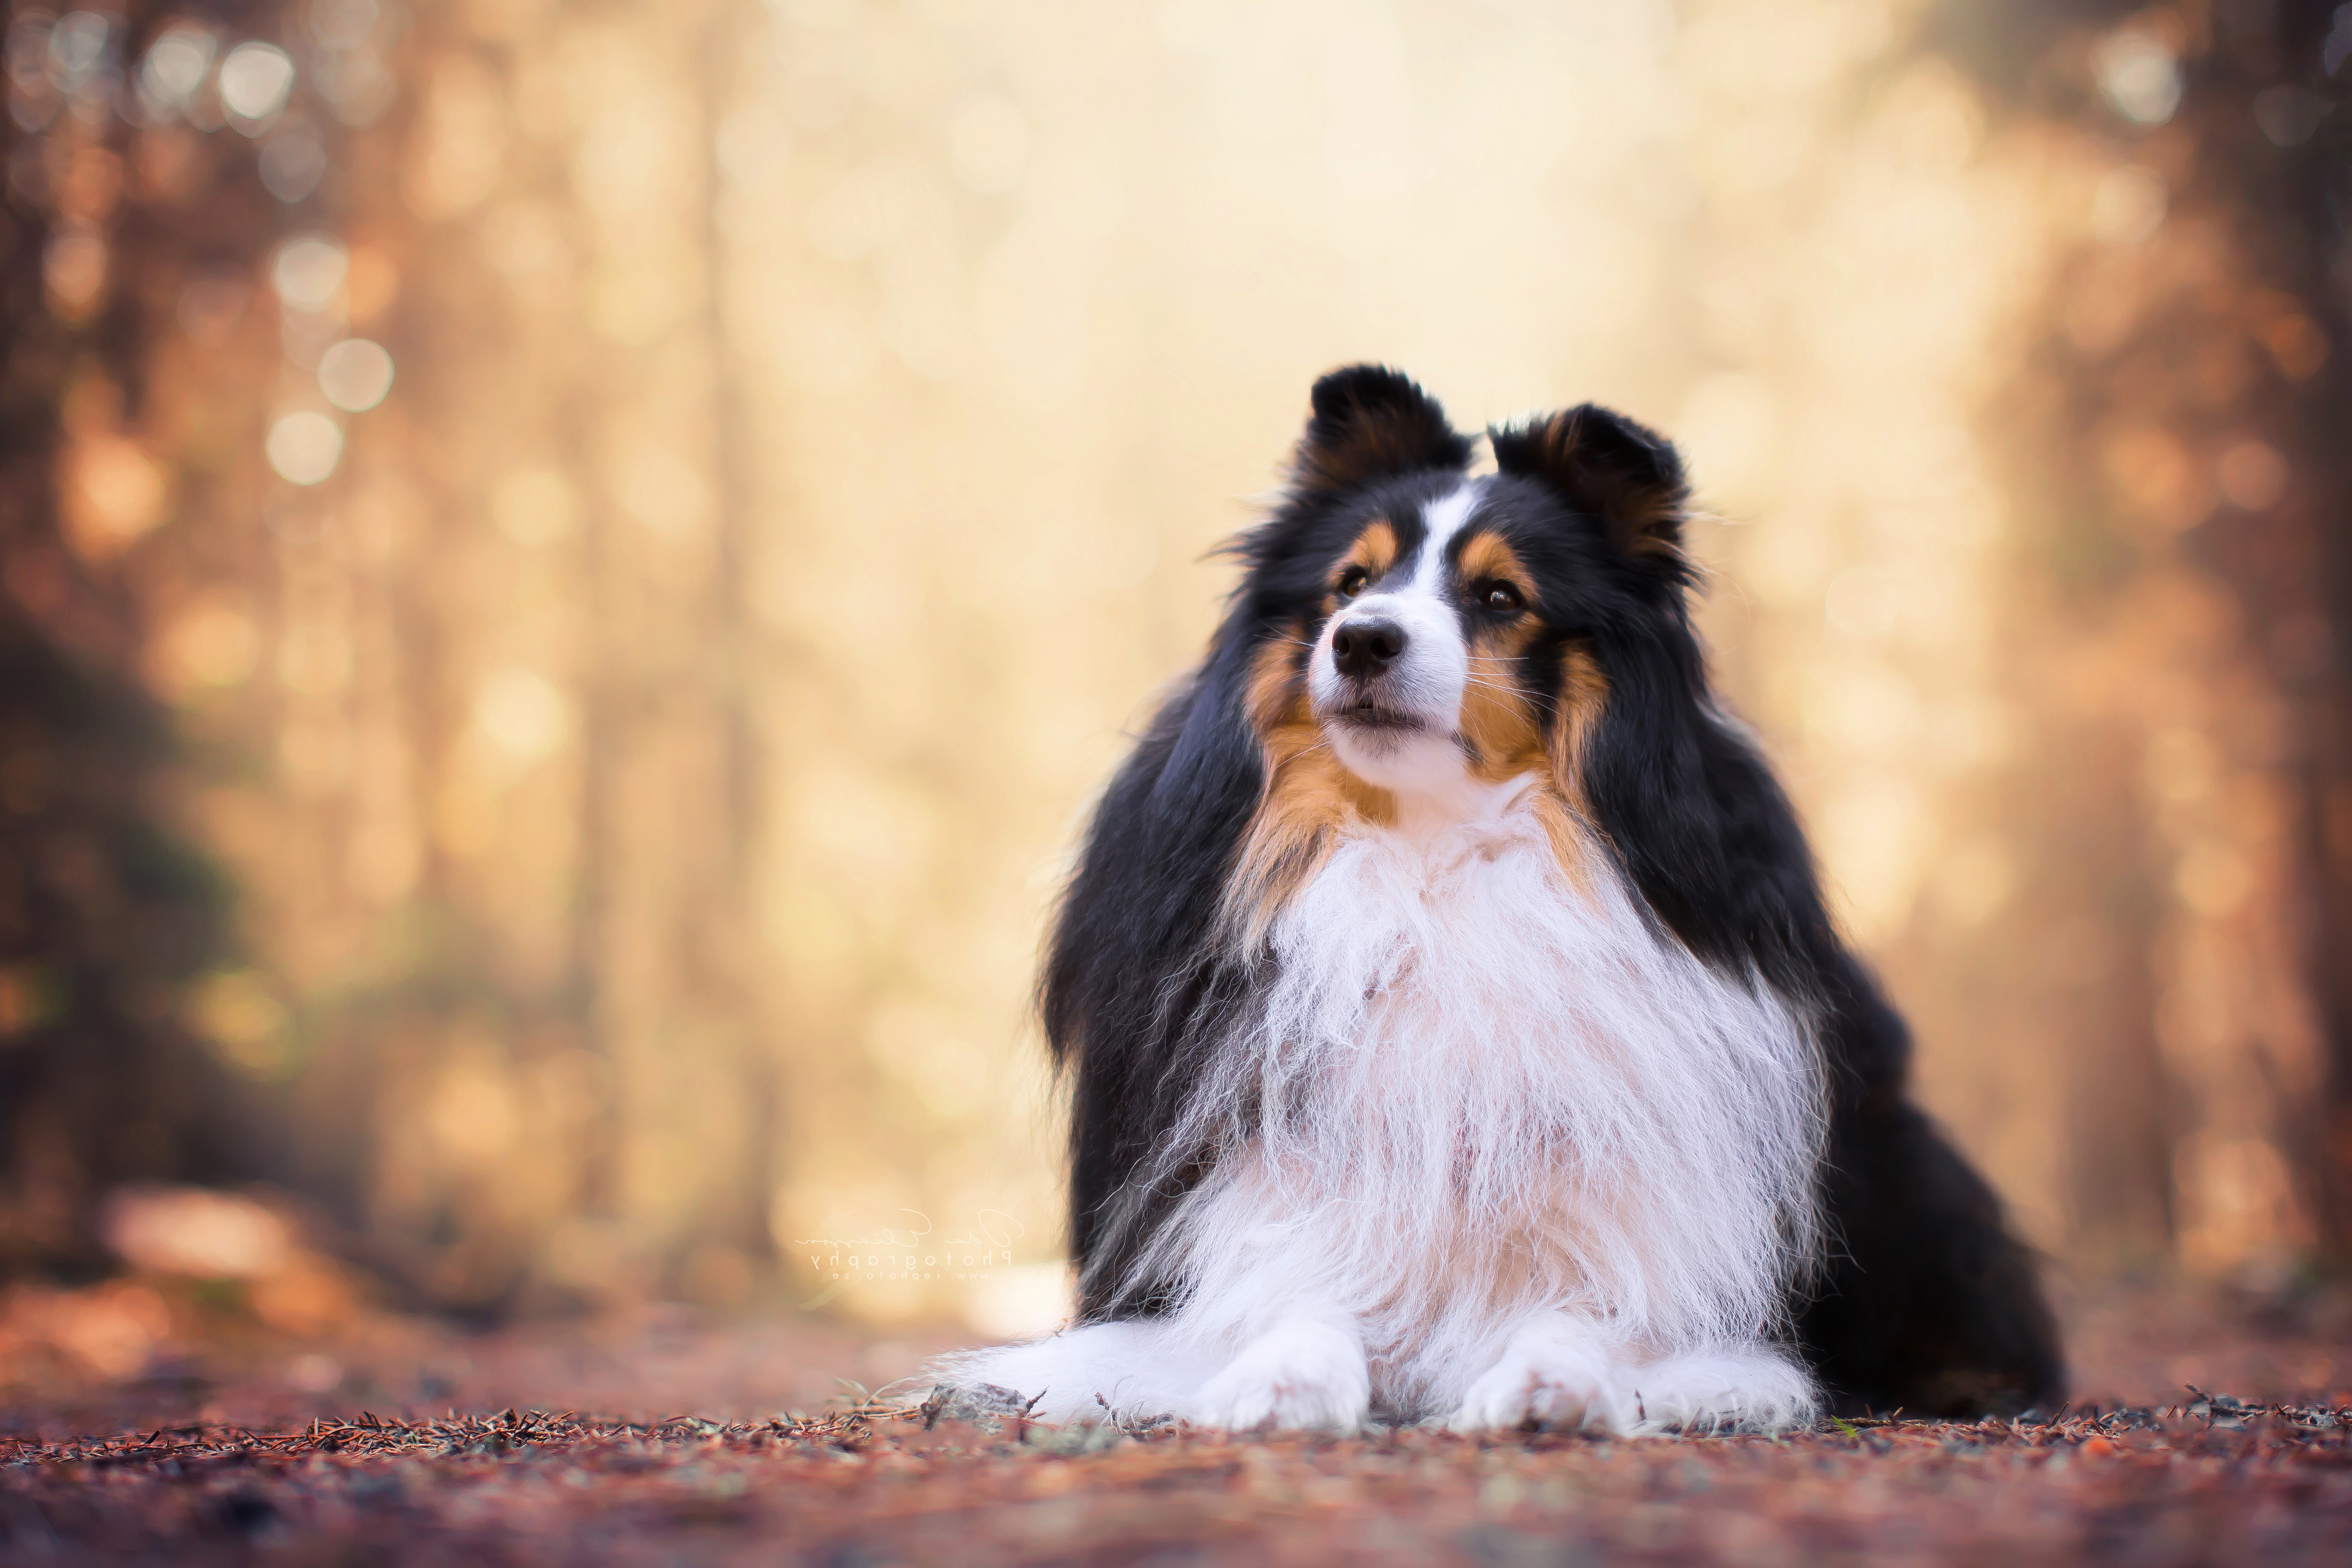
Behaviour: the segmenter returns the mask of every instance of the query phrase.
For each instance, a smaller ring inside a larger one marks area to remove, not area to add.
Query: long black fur
[[[1498,468],[1489,504],[1512,520],[1508,538],[1540,584],[1548,634],[1528,653],[1539,690],[1569,646],[1587,649],[1607,678],[1610,696],[1586,756],[1584,792],[1601,834],[1656,918],[1700,959],[1737,973],[1753,971],[1817,1024],[1832,1095],[1828,1154],[1820,1178],[1829,1248],[1790,1312],[1801,1349],[1837,1410],[1960,1415],[2051,1405],[2063,1390],[2058,1339],[2028,1251],[2009,1233],[1996,1196],[1907,1098],[1908,1031],[1833,926],[1796,814],[1755,746],[1717,707],[1685,601],[1693,574],[1680,549],[1685,479],[1672,445],[1630,420],[1588,405],[1490,437]],[[1040,991],[1047,1039],[1072,1084],[1071,1229],[1086,1321],[1160,1310],[1177,1283],[1137,1273],[1171,1205],[1215,1160],[1215,1150],[1165,1147],[1185,1093],[1214,1044],[1243,1015],[1263,976],[1213,938],[1220,896],[1265,780],[1258,742],[1244,720],[1244,688],[1257,647],[1314,615],[1328,563],[1371,515],[1405,516],[1459,481],[1472,453],[1433,399],[1398,372],[1360,365],[1322,378],[1284,505],[1233,547],[1246,569],[1203,664],[1166,703],[1099,805],[1052,936]]]

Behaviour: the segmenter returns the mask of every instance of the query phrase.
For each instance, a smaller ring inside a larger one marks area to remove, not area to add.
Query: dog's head
[[[1244,543],[1253,569],[1243,600],[1264,637],[1253,666],[1250,713],[1276,772],[1329,755],[1345,777],[1319,769],[1325,805],[1342,796],[1376,817],[1412,800],[1444,801],[1532,773],[1548,774],[1565,803],[1580,797],[1580,751],[1612,699],[1611,647],[1686,631],[1683,598],[1692,573],[1680,545],[1687,490],[1675,448],[1633,421],[1589,405],[1490,432],[1496,472],[1470,476],[1471,442],[1450,426],[1441,407],[1406,376],[1380,367],[1351,367],[1318,381],[1284,510]]]

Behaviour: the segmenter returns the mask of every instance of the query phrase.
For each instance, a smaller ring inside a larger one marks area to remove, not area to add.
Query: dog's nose
[[[1407,647],[1406,632],[1395,623],[1382,620],[1357,620],[1341,625],[1334,633],[1332,647],[1337,668],[1342,675],[1355,679],[1381,675]]]

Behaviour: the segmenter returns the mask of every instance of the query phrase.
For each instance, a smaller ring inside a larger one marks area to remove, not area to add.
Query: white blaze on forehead
[[[1418,554],[1412,588],[1422,593],[1442,594],[1447,548],[1453,539],[1465,525],[1485,485],[1483,479],[1465,481],[1453,492],[1429,504],[1423,510],[1425,535]]]
[[[1465,528],[1483,491],[1485,479],[1472,479],[1427,504],[1423,510],[1423,536],[1413,554],[1351,605],[1334,617],[1334,624],[1366,616],[1403,620],[1408,631],[1422,637],[1451,633],[1449,640],[1458,645],[1460,640],[1445,581],[1448,546]]]

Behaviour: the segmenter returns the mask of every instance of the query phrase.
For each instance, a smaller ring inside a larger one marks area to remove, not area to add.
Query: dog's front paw
[[[1575,1430],[1590,1426],[1622,1432],[1630,1426],[1622,1395],[1614,1386],[1609,1359],[1590,1339],[1565,1326],[1544,1325],[1525,1330],[1514,1337],[1498,1363],[1473,1383],[1447,1426],[1454,1431],[1512,1430],[1532,1426],[1546,1430]]]
[[[1344,1328],[1319,1321],[1302,1321],[1274,1330],[1256,1341],[1202,1390],[1193,1416],[1202,1426],[1237,1431],[1305,1428],[1350,1432],[1363,1426],[1370,1410],[1370,1373],[1360,1341]]]
[[[1811,1420],[1818,1400],[1811,1376],[1797,1363],[1766,1345],[1717,1347],[1661,1360],[1627,1373],[1643,1431],[1781,1430]]]

